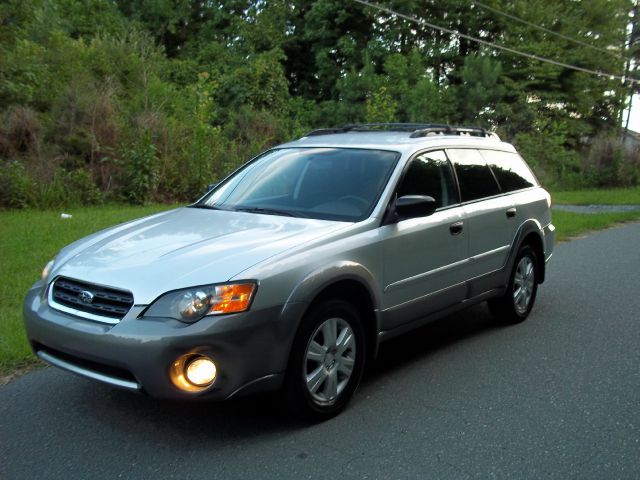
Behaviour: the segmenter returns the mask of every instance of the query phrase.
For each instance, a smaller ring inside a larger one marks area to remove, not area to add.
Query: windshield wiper
[[[263,214],[272,215],[276,215],[294,217],[299,216],[290,212],[276,209],[265,208],[259,207],[237,207],[233,210],[243,212]]]
[[[204,204],[195,204],[187,206],[190,208],[208,209],[213,210],[221,210],[221,209],[217,207]]]

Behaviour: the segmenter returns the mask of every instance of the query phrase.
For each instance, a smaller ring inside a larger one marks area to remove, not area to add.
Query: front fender
[[[372,355],[376,356],[378,345],[378,334],[381,330],[381,324],[379,312],[379,306],[381,302],[380,295],[381,291],[375,276],[368,268],[361,264],[352,261],[342,260],[325,265],[307,275],[295,288],[291,293],[285,304],[285,310],[290,306],[303,304],[307,306],[302,311],[298,310],[299,316],[294,323],[297,329],[309,306],[318,298],[332,287],[344,281],[355,282],[367,293],[369,302],[372,306],[371,317],[372,325],[366,325],[366,329],[371,332],[371,345],[373,350]]]

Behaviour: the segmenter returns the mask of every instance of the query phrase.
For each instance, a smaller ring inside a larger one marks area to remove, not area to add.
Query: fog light
[[[193,384],[200,387],[209,385],[215,380],[216,374],[216,367],[214,363],[210,358],[202,356],[195,357],[186,364],[185,374],[188,381]]]
[[[169,371],[170,377],[174,385],[183,391],[196,393],[206,390],[215,382],[217,374],[217,368],[214,361],[207,356],[200,354],[188,353],[177,358],[172,364]]]

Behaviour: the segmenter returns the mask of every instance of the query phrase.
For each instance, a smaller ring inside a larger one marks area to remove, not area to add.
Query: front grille
[[[133,295],[129,292],[78,281],[60,277],[53,282],[52,291],[52,297],[55,303],[77,310],[91,314],[118,320],[123,318],[133,305]]]

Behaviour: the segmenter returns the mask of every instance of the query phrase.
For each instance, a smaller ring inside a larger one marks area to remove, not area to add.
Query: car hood
[[[182,288],[226,281],[250,267],[284,251],[345,227],[345,222],[339,222],[196,208],[182,208],[108,229],[76,242],[63,250],[58,256],[51,277],[64,276],[84,281],[132,291],[136,304],[148,304],[164,292]]]

